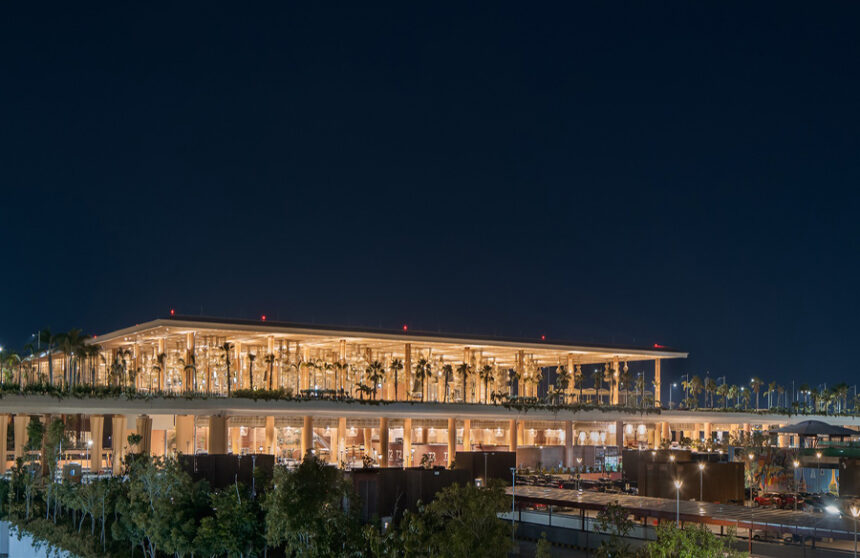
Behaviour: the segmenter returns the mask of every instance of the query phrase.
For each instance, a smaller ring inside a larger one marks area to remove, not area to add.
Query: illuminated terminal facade
[[[85,350],[38,355],[22,367],[21,384],[48,380],[57,385],[134,387],[128,394],[99,397],[6,396],[2,401],[0,427],[14,423],[14,448],[0,444],[0,469],[25,450],[26,426],[31,416],[76,415],[81,436],[88,441],[88,457],[94,468],[111,467],[119,471],[120,456],[128,451],[128,433],[141,435],[138,450],[157,455],[174,453],[268,453],[284,460],[298,460],[311,451],[342,467],[372,462],[381,466],[411,466],[423,463],[450,464],[457,450],[516,450],[519,464],[574,467],[575,456],[593,458],[584,448],[656,447],[672,439],[750,434],[751,429],[792,422],[784,416],[672,411],[661,408],[661,361],[687,357],[684,353],[657,346],[642,348],[602,346],[423,333],[312,326],[271,322],[171,316],[90,338]],[[632,362],[641,371],[638,379],[628,372]]]

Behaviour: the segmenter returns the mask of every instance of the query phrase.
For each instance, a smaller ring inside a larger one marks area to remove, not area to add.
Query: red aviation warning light
[[[261,314],[261,321],[266,321],[267,317],[264,313],[262,316]]]
[[[408,326],[407,324],[403,324],[402,329],[404,333],[407,333],[408,331]]]
[[[169,312],[171,317],[175,316],[175,309],[171,308]]]
[[[542,334],[540,338],[542,342],[546,340],[546,335],[544,334]]]

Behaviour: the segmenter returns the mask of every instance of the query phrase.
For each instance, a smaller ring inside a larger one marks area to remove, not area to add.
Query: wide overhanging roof
[[[776,430],[777,433],[791,434],[795,434],[803,436],[817,436],[821,435],[834,436],[856,436],[858,432],[850,429],[816,420],[808,420],[783,427]]]
[[[572,355],[574,362],[582,364],[607,362],[613,360],[626,361],[649,360],[668,358],[685,358],[687,353],[660,347],[656,348],[613,346],[468,335],[461,335],[414,331],[408,331],[313,325],[284,322],[179,316],[167,318],[161,318],[98,336],[91,341],[107,348],[141,344],[145,345],[155,343],[160,339],[180,341],[186,333],[193,333],[199,346],[208,338],[227,339],[248,346],[256,345],[265,346],[271,336],[274,340],[299,342],[305,347],[335,350],[341,340],[383,353],[402,354],[406,343],[410,343],[415,351],[432,350],[433,355],[458,360],[463,359],[463,348],[468,348],[480,351],[500,364],[511,364],[520,349],[541,365],[567,364],[567,355]]]

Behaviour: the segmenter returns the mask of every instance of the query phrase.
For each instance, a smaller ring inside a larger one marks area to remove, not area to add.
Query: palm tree
[[[628,363],[624,362],[621,372],[619,375],[619,382],[624,385],[625,393],[625,406],[629,406],[629,400],[630,390],[632,379],[629,369]]]
[[[385,368],[381,362],[375,359],[367,368],[366,373],[368,379],[372,385],[372,395],[374,400],[376,399],[377,391],[380,382],[384,379],[385,373]]]
[[[754,375],[750,382],[750,386],[751,390],[755,393],[756,399],[756,409],[759,410],[759,395],[762,387],[764,383],[761,379]]]
[[[400,359],[394,358],[390,364],[390,368],[393,373],[394,377],[394,400],[398,400],[398,377],[399,371],[405,367],[403,363]]]
[[[724,408],[728,408],[729,392],[729,386],[724,383],[721,385],[716,387],[716,395],[723,398],[724,404]]]
[[[735,385],[729,385],[726,391],[727,400],[731,400],[739,397],[739,388]]]
[[[600,405],[600,394],[601,384],[604,379],[604,371],[598,367],[594,371],[592,374],[594,385],[596,391],[595,400],[597,405]]]
[[[640,408],[644,406],[644,393],[646,381],[644,375],[640,373],[636,378],[634,382],[635,389],[638,394],[638,401],[637,403]]]
[[[514,385],[518,383],[521,378],[521,373],[517,371],[514,367],[508,370],[508,377],[509,397],[513,397]]]
[[[713,408],[713,398],[717,388],[716,382],[712,378],[706,377],[704,384],[704,388],[706,395],[706,400],[710,399],[709,400],[709,408]]]
[[[39,331],[37,335],[39,346],[45,346],[44,350],[47,356],[48,362],[48,380],[50,385],[53,385],[53,361],[52,357],[54,348],[56,345],[56,337],[51,333],[50,329],[46,328]]]
[[[415,366],[415,380],[419,383],[420,387],[421,400],[424,401],[424,390],[426,378],[430,375],[431,371],[430,363],[425,358],[420,357]]]
[[[471,374],[471,366],[467,363],[464,362],[457,366],[457,371],[460,375],[462,380],[462,387],[463,391],[462,396],[462,401],[467,403],[467,394],[468,390],[467,381],[468,376]]]
[[[226,370],[227,390],[228,398],[232,393],[232,389],[231,387],[232,383],[231,372],[230,368],[231,364],[230,353],[233,347],[232,343],[226,342],[220,347],[224,352]],[[162,353],[159,357],[163,358],[164,356]]]
[[[264,384],[268,390],[272,390],[274,384],[273,380],[274,370],[274,365],[276,358],[273,353],[269,353],[264,356],[264,362],[266,365],[266,369],[264,373]]]
[[[578,403],[582,404],[583,398],[583,387],[584,389],[583,375],[580,364],[574,364],[574,379],[575,383],[579,385],[579,394]]]
[[[566,394],[570,384],[570,373],[564,365],[557,367],[556,376],[556,387],[561,397],[561,402],[565,404],[565,394]]]
[[[446,403],[449,395],[449,385],[454,373],[452,364],[444,364],[441,369],[443,377],[444,386],[443,401]]]
[[[699,404],[698,395],[702,392],[703,388],[703,384],[701,379],[698,375],[694,375],[690,380],[690,394],[693,400],[693,408],[698,408]]]
[[[749,405],[751,397],[751,393],[750,390],[743,389],[742,391],[741,389],[741,398],[743,402],[744,405],[744,409],[747,409]]]
[[[489,382],[493,377],[494,367],[488,364],[484,364],[478,372],[478,376],[481,381],[483,381],[484,389],[484,402],[487,403],[489,390],[488,388]]]
[[[777,395],[777,407],[781,406],[780,405],[780,401],[782,398],[785,392],[785,388],[781,385],[777,385],[776,387]],[[785,406],[788,407],[787,403]]]
[[[254,362],[256,358],[256,354],[249,351],[247,356],[249,363],[249,375],[248,377],[249,381],[248,385],[250,390],[254,391],[254,379],[253,370]]]
[[[767,386],[766,395],[768,399],[768,409],[772,408],[772,397],[776,389],[777,385],[775,381],[771,381]]]

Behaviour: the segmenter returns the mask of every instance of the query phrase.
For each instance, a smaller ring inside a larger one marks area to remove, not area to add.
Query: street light
[[[794,510],[797,511],[798,490],[797,474],[797,470],[800,464],[800,463],[796,458],[793,462],[794,470],[794,474],[793,478],[794,482],[794,491],[795,495],[794,500]]]
[[[817,488],[816,492],[819,492],[820,488],[820,461],[822,456],[822,452],[821,451],[817,451],[816,453],[817,463],[816,480]]]
[[[516,467],[512,467],[510,468],[512,475],[512,512],[511,516],[512,536],[512,544],[515,540],[515,487]]]
[[[854,558],[857,558],[857,519],[860,514],[860,508],[851,505],[850,512],[854,520]]]
[[[752,463],[755,456],[752,452],[748,454],[749,464],[750,494],[750,522],[748,542],[748,550],[751,555],[752,549],[751,545],[753,537],[754,511],[753,488]]]
[[[673,408],[672,407],[672,399],[673,389],[677,387],[677,383],[672,383],[670,387],[669,402],[669,409]]]
[[[703,472],[705,468],[705,463],[703,462],[699,462],[698,466],[700,473],[700,501],[703,501]]]
[[[581,491],[581,469],[582,457],[578,457],[576,458],[577,464],[577,489],[580,493]]]
[[[680,479],[676,479],[674,482],[676,489],[676,527],[680,529],[679,509],[680,503],[680,489],[683,483]]]

